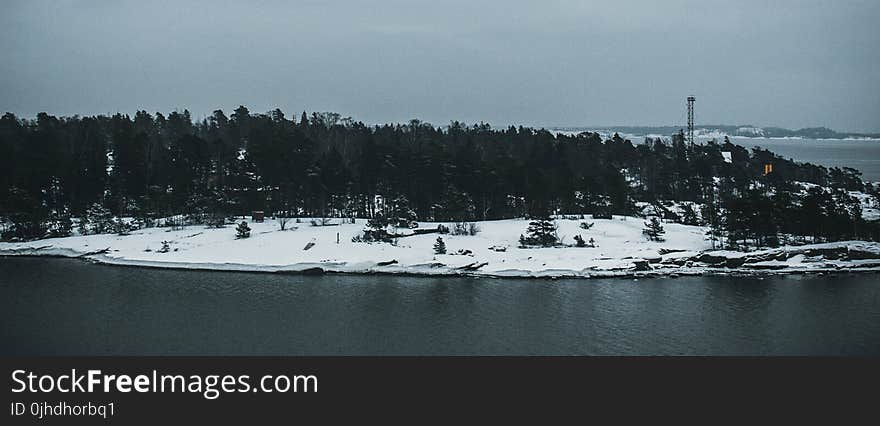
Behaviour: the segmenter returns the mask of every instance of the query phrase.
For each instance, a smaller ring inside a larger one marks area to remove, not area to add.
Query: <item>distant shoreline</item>
[[[696,138],[722,138],[726,136],[732,138],[765,139],[824,140],[857,140],[880,141],[880,133],[839,132],[825,128],[817,128],[793,130],[778,128],[762,128],[751,126],[738,126],[719,125],[715,126],[699,126],[694,129]],[[628,135],[634,137],[670,137],[684,129],[684,126],[598,126],[594,127],[584,126],[557,126],[546,128],[553,132],[562,132],[575,134],[583,132],[590,132],[610,135],[616,133]]]

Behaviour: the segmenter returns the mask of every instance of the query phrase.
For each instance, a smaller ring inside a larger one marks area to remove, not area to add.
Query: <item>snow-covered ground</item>
[[[216,230],[194,225],[174,232],[168,228],[153,228],[136,231],[127,236],[108,234],[49,239],[20,243],[0,243],[0,255],[46,255],[79,257],[103,263],[160,267],[278,272],[402,273],[433,275],[465,275],[528,277],[587,277],[690,274],[771,271],[880,270],[880,243],[846,242],[782,248],[746,253],[710,250],[710,243],[705,240],[705,228],[665,223],[665,242],[648,241],[642,234],[643,220],[639,218],[616,216],[612,219],[585,219],[595,225],[587,231],[579,227],[581,220],[557,220],[563,244],[574,245],[574,235],[595,239],[596,247],[519,248],[519,235],[525,233],[529,221],[518,219],[478,222],[481,231],[475,236],[442,235],[449,254],[435,255],[432,247],[438,234],[417,235],[400,238],[396,246],[388,243],[354,243],[352,236],[361,235],[366,221],[321,227],[310,225],[308,220],[287,224],[297,228],[281,231],[276,221],[249,224],[252,230],[250,239],[236,239],[233,225]],[[420,229],[436,228],[437,224],[421,222]],[[168,241],[170,251],[162,254],[163,241]],[[468,255],[451,254],[468,249]],[[303,249],[311,242],[315,244],[307,250]]]

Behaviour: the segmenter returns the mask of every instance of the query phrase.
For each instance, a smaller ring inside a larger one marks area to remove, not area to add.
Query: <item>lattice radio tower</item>
[[[692,146],[695,142],[694,137],[694,107],[695,97],[690,95],[687,99],[688,125],[687,133],[688,141]]]

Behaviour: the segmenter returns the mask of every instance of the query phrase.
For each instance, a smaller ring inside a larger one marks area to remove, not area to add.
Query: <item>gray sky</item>
[[[369,123],[422,119],[440,126],[454,119],[495,124],[564,125],[673,125],[685,122],[684,99],[689,93],[697,96],[697,122],[791,127],[823,126],[852,131],[880,131],[880,0],[728,0],[517,1],[436,0],[238,1],[5,0],[0,8],[0,74],[0,110],[31,117],[41,111],[62,115],[188,109],[198,118],[219,107],[228,111],[242,103],[257,113],[278,107],[286,112],[335,111]]]

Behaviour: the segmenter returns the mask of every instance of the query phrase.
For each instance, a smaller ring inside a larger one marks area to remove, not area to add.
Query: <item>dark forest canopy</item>
[[[372,217],[377,214],[375,198],[404,200],[420,220],[461,221],[535,216],[554,211],[572,214],[632,214],[635,201],[657,202],[664,200],[692,201],[703,208],[695,222],[710,225],[719,239],[773,245],[782,233],[822,239],[876,238],[876,228],[862,221],[858,202],[845,191],[866,189],[857,171],[792,162],[760,148],[749,150],[728,142],[689,146],[679,134],[668,141],[649,138],[637,144],[616,135],[604,141],[596,132],[567,136],[525,127],[494,129],[486,124],[467,125],[456,122],[442,128],[415,120],[405,124],[369,126],[333,113],[304,113],[298,118],[286,118],[280,109],[257,115],[240,106],[228,116],[221,110],[195,123],[188,112],[81,117],[55,117],[41,112],[35,119],[20,119],[9,113],[0,118],[0,213],[7,225],[4,237],[31,238],[65,234],[64,221],[106,209],[104,215],[139,217],[141,226],[148,226],[152,219],[178,214],[232,216],[258,210],[285,216]],[[807,192],[797,181],[821,186]],[[733,162],[725,162],[721,151],[731,152]],[[764,164],[773,164],[773,172],[764,176]]]

